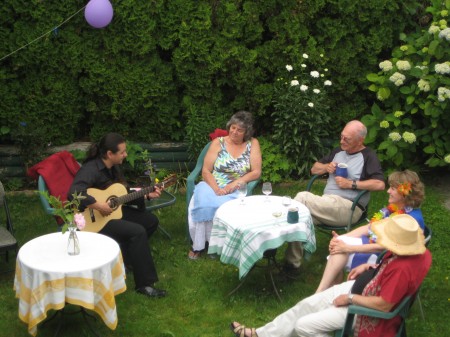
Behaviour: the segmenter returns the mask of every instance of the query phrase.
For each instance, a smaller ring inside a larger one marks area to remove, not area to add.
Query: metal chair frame
[[[370,191],[366,190],[361,190],[353,201],[351,208],[351,212],[346,226],[332,226],[324,224],[316,224],[316,227],[321,230],[328,231],[339,231],[346,230],[347,233],[353,228],[368,222],[367,214],[368,210],[368,204],[360,217],[356,222],[352,222],[353,215],[355,211],[359,204],[360,199]],[[326,175],[313,175],[307,184],[306,191],[311,192],[314,183],[320,178]]]
[[[2,183],[0,181],[0,202],[3,206],[4,211],[5,215],[5,226],[0,225],[0,254],[5,255],[6,262],[9,262],[9,252],[14,251],[17,255],[18,242],[14,235],[14,229],[10,214],[9,208],[7,202],[4,188]]]

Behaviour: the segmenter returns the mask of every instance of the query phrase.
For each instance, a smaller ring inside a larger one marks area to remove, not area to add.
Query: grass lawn
[[[272,291],[271,283],[261,268],[253,269],[243,286],[231,297],[226,295],[239,283],[237,267],[224,265],[217,259],[202,258],[196,261],[186,259],[189,246],[186,238],[186,227],[185,194],[177,194],[177,203],[158,212],[162,224],[172,235],[171,241],[158,230],[150,241],[160,280],[157,286],[168,290],[168,297],[161,299],[149,299],[134,292],[133,275],[127,274],[128,291],[116,297],[119,324],[115,331],[109,330],[99,319],[92,324],[100,336],[202,337],[232,337],[228,324],[235,319],[249,326],[260,326],[315,291],[324,268],[329,237],[325,232],[316,232],[318,248],[309,261],[305,261],[298,280],[288,280],[278,277],[277,282],[283,301],[279,303]],[[425,321],[421,319],[417,304],[412,309],[407,324],[408,337],[429,336],[450,336],[449,313],[449,269],[450,263],[448,245],[450,238],[448,227],[450,213],[443,205],[443,198],[436,189],[428,187],[423,210],[425,221],[433,231],[433,236],[429,247],[433,255],[433,265],[421,288],[421,298],[425,313]],[[18,240],[21,245],[34,237],[56,231],[54,219],[43,212],[37,195],[14,194],[7,195]],[[28,336],[27,326],[18,319],[18,303],[13,290],[14,272],[0,274],[0,316],[0,336]],[[94,336],[86,326],[81,315],[74,315],[69,317],[60,336]],[[274,186],[274,195],[295,195],[297,191],[304,190],[305,182]],[[387,202],[387,193],[379,192],[371,195],[370,214],[381,208]],[[38,336],[45,337],[54,335],[58,323],[52,321],[43,327],[39,325]],[[0,264],[0,271],[10,268],[14,269],[15,259],[14,255],[7,265],[2,257]],[[283,247],[278,250],[278,260],[283,260]],[[255,189],[255,194],[261,194],[261,186]]]

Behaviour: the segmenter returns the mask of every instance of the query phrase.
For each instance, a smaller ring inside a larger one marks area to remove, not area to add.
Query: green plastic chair
[[[389,312],[385,312],[356,305],[351,305],[348,307],[348,311],[345,324],[343,329],[335,332],[335,337],[345,337],[353,335],[353,322],[356,315],[362,315],[384,319],[389,319],[393,318],[397,316],[401,316],[402,321],[395,337],[406,337],[406,329],[405,324],[406,318],[414,300],[414,296],[406,296],[394,311]]]
[[[324,231],[341,231],[345,229],[347,233],[353,228],[366,223],[369,221],[367,217],[368,204],[360,217],[356,222],[352,222],[353,215],[355,211],[359,204],[359,200],[370,191],[366,190],[361,190],[357,195],[352,204],[351,209],[351,213],[348,221],[346,226],[332,226],[325,224],[317,224],[316,227]],[[313,185],[319,178],[324,177],[324,175],[313,175],[309,181],[305,190],[311,192]]]
[[[197,160],[195,167],[189,175],[187,179],[186,202],[186,237],[189,242],[190,238],[189,231],[188,214],[188,210],[189,204],[193,195],[196,182],[201,173],[205,156],[212,142],[208,142],[202,150]],[[259,179],[251,181],[247,185],[247,194],[248,196],[252,195],[253,189],[258,185]]]

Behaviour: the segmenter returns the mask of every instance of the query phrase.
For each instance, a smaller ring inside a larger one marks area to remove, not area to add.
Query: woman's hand
[[[350,249],[349,246],[337,237],[333,237],[333,239],[331,239],[329,246],[329,251],[331,255],[335,254],[350,253]]]
[[[338,296],[333,300],[333,303],[336,307],[347,306],[349,305],[349,301],[348,296],[347,294],[342,294]]]

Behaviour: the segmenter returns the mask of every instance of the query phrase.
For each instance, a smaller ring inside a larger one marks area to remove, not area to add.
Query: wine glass
[[[269,201],[269,197],[268,197],[272,192],[272,186],[270,182],[264,182],[262,186],[262,193],[266,195],[265,201],[267,202]]]
[[[282,199],[282,204],[286,209],[286,215],[287,213],[287,209],[291,204],[292,201],[290,196],[283,196]]]
[[[247,183],[243,182],[240,182],[238,186],[238,194],[241,201],[240,202],[241,205],[244,205],[244,199],[247,194]]]

